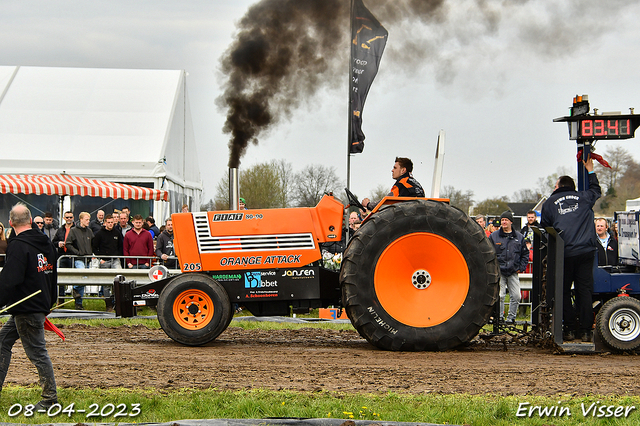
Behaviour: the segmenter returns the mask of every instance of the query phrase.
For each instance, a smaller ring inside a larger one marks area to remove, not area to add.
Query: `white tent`
[[[82,177],[148,186],[169,191],[170,204],[160,201],[154,201],[154,217],[161,220],[178,211],[183,203],[190,204],[192,209],[200,207],[202,189],[186,84],[186,73],[181,70],[146,70],[58,68],[0,66],[0,174],[68,174]]]

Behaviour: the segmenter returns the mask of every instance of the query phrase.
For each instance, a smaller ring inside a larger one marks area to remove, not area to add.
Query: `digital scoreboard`
[[[640,117],[630,116],[623,117],[621,116],[595,116],[578,121],[578,138],[597,139],[624,139],[634,137],[634,132],[638,126]]]
[[[554,119],[554,122],[567,122],[571,140],[590,140],[625,139],[634,138],[636,129],[640,126],[640,115],[628,114],[624,115],[620,114],[606,114],[598,115],[594,114],[590,115],[588,101],[581,101],[576,102],[574,99],[574,105],[571,109],[573,115]]]
[[[570,115],[554,119],[553,122],[567,122],[570,140],[576,141],[577,153],[577,177],[576,184],[579,191],[583,191],[589,188],[589,177],[584,163],[594,151],[596,142],[600,140],[618,140],[634,138],[636,129],[640,126],[640,115],[635,115],[633,107],[629,109],[629,114],[623,114],[619,112],[598,113],[597,109],[591,110],[587,95],[574,97]]]

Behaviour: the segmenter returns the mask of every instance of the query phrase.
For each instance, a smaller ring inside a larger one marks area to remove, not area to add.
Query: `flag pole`
[[[350,0],[350,19],[349,26],[350,24],[349,39],[349,59],[348,63],[349,71],[348,73],[349,77],[347,88],[348,86],[348,134],[346,148],[347,146],[346,171],[346,186],[348,191],[350,191],[350,155],[351,145],[352,123],[352,101],[351,103],[352,90],[351,86],[353,77],[352,64],[352,48],[351,46],[353,34],[354,2],[354,0]],[[345,245],[349,244],[349,210],[347,209],[343,216],[343,228],[346,229],[345,235],[346,235]]]
[[[25,301],[34,296],[42,292],[42,290],[37,290],[37,291],[12,304],[12,305],[6,307],[0,310],[0,313],[2,313]]]
[[[352,81],[352,66],[351,62],[353,58],[351,57],[351,53],[352,49],[351,46],[353,34],[353,28],[354,0],[351,0],[350,5],[350,22],[349,45],[349,69],[348,98],[348,127],[347,150],[347,171],[346,185],[348,190],[350,190],[350,153],[351,145],[352,123],[352,105],[351,101],[352,91],[351,87]]]

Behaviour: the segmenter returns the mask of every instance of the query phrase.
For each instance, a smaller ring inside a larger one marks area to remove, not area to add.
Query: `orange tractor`
[[[156,306],[161,327],[170,338],[185,345],[201,345],[211,341],[226,329],[232,319],[234,303],[243,306],[256,316],[287,316],[292,312],[307,312],[313,308],[343,306],[353,325],[362,336],[375,346],[388,350],[447,350],[470,341],[488,321],[498,294],[499,271],[494,249],[480,226],[463,212],[449,205],[446,200],[386,197],[367,218],[349,242],[344,252],[340,272],[322,267],[321,245],[340,240],[342,233],[344,206],[331,195],[325,195],[316,207],[180,213],[172,215],[174,230],[174,243],[182,274],[139,286],[121,276],[115,279],[116,314],[124,317],[134,315],[136,306],[147,305]],[[360,204],[348,191],[349,200],[352,205]]]

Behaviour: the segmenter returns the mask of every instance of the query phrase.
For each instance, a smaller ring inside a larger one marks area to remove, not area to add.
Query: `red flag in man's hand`
[[[54,325],[50,322],[48,318],[45,317],[44,328],[46,330],[52,331],[62,338],[63,341],[65,341],[65,337],[63,333]]]
[[[602,166],[608,168],[612,168],[609,164],[603,157],[598,154],[594,153],[590,153],[590,157],[599,162]],[[583,152],[581,148],[577,154],[577,160],[578,162],[582,161],[582,156]]]

